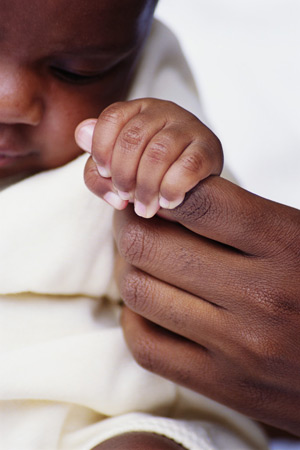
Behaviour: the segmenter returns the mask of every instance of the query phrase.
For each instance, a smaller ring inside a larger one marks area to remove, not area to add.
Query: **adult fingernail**
[[[159,199],[159,204],[161,208],[168,209],[173,209],[180,205],[183,202],[184,198],[185,197],[182,197],[179,199],[172,201],[170,201],[161,196]]]
[[[77,144],[85,151],[91,153],[92,145],[92,139],[95,126],[95,122],[88,122],[88,123],[84,125],[80,125],[76,130],[75,135]]]
[[[123,201],[116,193],[109,191],[103,196],[104,200],[116,209],[120,210],[125,208],[127,202]]]

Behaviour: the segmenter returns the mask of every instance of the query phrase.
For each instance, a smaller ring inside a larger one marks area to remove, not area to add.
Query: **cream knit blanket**
[[[106,439],[122,432],[143,430],[164,434],[190,449],[266,449],[264,437],[251,421],[225,407],[148,372],[137,366],[126,348],[118,321],[119,309],[116,290],[112,281],[113,259],[113,243],[111,231],[113,209],[88,191],[83,182],[83,169],[87,156],[83,155],[66,166],[30,177],[5,188],[0,195],[0,449],[9,450],[88,450]],[[171,99],[197,114],[201,115],[193,81],[177,43],[172,34],[161,25],[155,22],[129,98],[149,96]]]

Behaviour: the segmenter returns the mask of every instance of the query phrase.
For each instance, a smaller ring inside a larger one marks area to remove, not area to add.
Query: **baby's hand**
[[[117,209],[124,209],[129,201],[134,203],[135,212],[140,216],[149,218],[156,214],[160,207],[164,208],[173,209],[183,201],[185,194],[202,180],[212,174],[220,174],[223,163],[223,154],[220,142],[214,134],[192,114],[172,102],[148,98],[130,101],[114,103],[105,109],[100,115],[98,119],[88,119],[78,125],[75,132],[76,143],[84,150],[90,152],[102,178],[101,197]]]

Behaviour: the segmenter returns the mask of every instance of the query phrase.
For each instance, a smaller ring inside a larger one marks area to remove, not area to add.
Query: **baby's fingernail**
[[[111,178],[111,173],[109,169],[102,166],[100,166],[96,164],[97,165],[97,169],[100,175],[104,178]]]
[[[183,202],[184,198],[185,197],[182,197],[179,199],[173,201],[169,201],[163,197],[161,196],[159,199],[159,203],[160,207],[164,208],[165,209],[173,209],[180,205]]]
[[[134,208],[135,212],[138,216],[145,217],[146,217],[146,206],[140,202],[136,200],[134,204]]]
[[[83,150],[88,152],[91,153],[92,143],[92,139],[95,126],[95,123],[90,122],[85,125],[82,126],[77,129],[75,134],[77,143]]]
[[[131,194],[127,192],[121,191],[118,190],[118,193],[120,197],[123,200],[127,200],[128,202],[129,198],[130,200]]]
[[[147,205],[147,206],[137,200],[136,200],[134,204],[134,207],[136,214],[144,218],[150,218],[154,216],[157,212],[159,208],[158,202],[157,201],[153,202],[149,205]]]
[[[103,197],[105,201],[115,208],[119,210],[124,209],[126,205],[127,202],[124,202],[118,195],[113,192],[108,191]]]

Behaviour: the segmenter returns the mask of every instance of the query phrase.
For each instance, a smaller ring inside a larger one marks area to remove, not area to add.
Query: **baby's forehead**
[[[147,28],[147,23],[151,22],[155,0],[46,0],[26,0],[26,9],[23,0],[0,0],[1,13],[0,18],[0,44],[2,38],[15,40],[15,44],[24,47],[29,44],[34,48],[39,42],[46,46],[52,43],[63,45],[70,42],[84,46],[99,45],[117,47],[138,39],[143,27]]]

